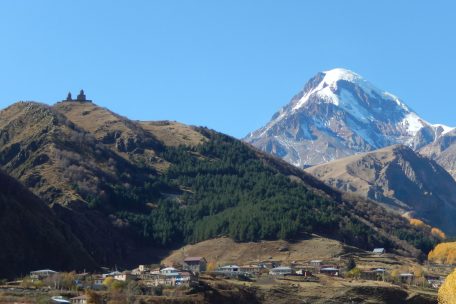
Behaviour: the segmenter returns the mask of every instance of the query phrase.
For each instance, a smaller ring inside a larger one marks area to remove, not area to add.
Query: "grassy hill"
[[[52,107],[32,102],[20,102],[0,111],[0,166],[49,204],[60,219],[66,223],[99,265],[127,265],[159,259],[164,251],[179,246],[220,236],[229,236],[239,242],[298,238],[303,233],[315,233],[366,249],[379,246],[407,255],[417,256],[431,249],[437,240],[426,229],[411,226],[406,220],[365,199],[344,194],[328,186],[303,171],[275,158],[262,153],[238,140],[205,128],[190,127],[174,122],[144,122],[132,121],[91,103],[61,102]]]

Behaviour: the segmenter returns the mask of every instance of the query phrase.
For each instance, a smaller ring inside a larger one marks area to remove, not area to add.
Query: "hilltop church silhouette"
[[[92,100],[90,100],[86,99],[86,94],[85,96],[84,90],[81,89],[79,94],[78,94],[76,99],[72,99],[72,95],[71,92],[69,92],[66,99],[62,101],[67,101],[84,102],[92,102]]]

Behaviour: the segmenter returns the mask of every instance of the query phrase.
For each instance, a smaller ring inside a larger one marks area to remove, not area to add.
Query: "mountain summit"
[[[309,80],[302,90],[285,106],[276,113],[268,124],[262,128],[249,134],[244,140],[265,151],[274,154],[299,167],[305,167],[337,159],[357,153],[370,151],[395,144],[403,144],[417,150],[453,129],[443,125],[433,125],[421,118],[401,100],[392,94],[379,89],[359,75],[346,69],[338,68],[332,70],[319,73]]]

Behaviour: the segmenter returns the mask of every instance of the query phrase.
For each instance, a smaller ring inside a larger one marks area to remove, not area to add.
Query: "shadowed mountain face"
[[[420,154],[424,155],[436,161],[452,175],[456,181],[456,130],[452,131],[447,133],[442,136],[435,141],[422,148],[419,150]]]
[[[32,270],[48,268],[71,270],[94,269],[95,262],[84,248],[83,244],[76,238],[69,227],[59,219],[45,203],[26,189],[18,182],[0,171],[0,243],[2,244],[0,252],[0,278],[11,278],[20,274],[26,274]]]
[[[404,144],[416,150],[432,142],[451,129],[442,125],[432,125],[422,119],[398,98],[388,92],[380,90],[360,76],[350,71],[342,69],[335,69],[318,74],[307,83],[302,91],[297,94],[289,103],[273,116],[270,122],[262,128],[249,134],[244,140],[262,150],[280,157],[298,167],[306,167],[323,163],[362,152],[370,151],[395,144]]]
[[[137,234],[132,232],[127,223],[118,218],[115,214],[118,208],[145,213],[151,210],[145,204],[160,196],[158,188],[162,191],[167,191],[167,187],[159,183],[157,171],[154,167],[156,163],[163,163],[152,154],[161,149],[161,144],[131,122],[108,112],[118,124],[111,128],[112,132],[103,132],[100,138],[95,137],[100,133],[91,133],[79,127],[54,108],[46,105],[30,102],[23,102],[14,104],[0,112],[0,164],[4,170],[19,180],[33,192],[51,206],[56,215],[70,226],[72,230],[99,265],[123,265],[127,262],[135,262],[149,255],[156,255],[155,247],[139,238]],[[95,120],[100,126],[109,125],[105,120]],[[80,103],[73,102],[75,107]],[[92,109],[99,108],[92,105]],[[89,115],[84,112],[82,116]]]
[[[139,122],[130,120],[92,103],[69,101],[50,106],[31,102],[20,102],[0,111],[0,166],[50,206],[54,214],[67,226],[99,266],[129,266],[158,261],[166,251],[180,245],[226,235],[238,241],[257,241],[263,239],[297,238],[304,233],[316,233],[368,249],[380,246],[399,253],[416,256],[430,249],[437,240],[428,230],[410,226],[406,220],[364,199],[349,197],[333,189],[301,170],[285,162],[258,151],[240,141],[208,129],[185,126],[174,122]]]
[[[446,171],[435,162],[425,157],[419,155],[409,148],[402,145],[397,145],[370,152],[351,156],[306,169],[310,173],[332,186],[344,191],[355,193],[379,202],[402,213],[409,212],[413,213],[415,217],[421,218],[430,224],[439,228],[452,235],[456,234],[456,223],[454,219],[456,215],[456,182]]]

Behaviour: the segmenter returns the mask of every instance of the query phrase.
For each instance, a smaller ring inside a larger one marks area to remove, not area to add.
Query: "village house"
[[[91,278],[93,279],[93,283],[92,288],[95,289],[101,289],[103,285],[104,279],[102,275],[95,275]]]
[[[280,261],[275,261],[269,260],[271,261],[263,261],[258,264],[260,267],[268,269],[275,268],[281,265]]]
[[[263,269],[264,268],[258,265],[253,265],[253,264],[251,265],[243,265],[239,267],[240,271],[243,272],[252,274],[256,274],[260,273],[261,269]]]
[[[179,275],[176,279],[176,286],[189,286],[196,282],[197,282],[197,280],[193,273],[188,271],[181,271],[180,270]]]
[[[400,273],[399,275],[399,279],[401,283],[411,285],[414,279],[414,274],[410,273]]]
[[[314,267],[315,272],[319,272],[323,261],[321,260],[312,260],[309,262],[310,266]]]
[[[207,262],[205,258],[203,257],[188,257],[184,259],[183,264],[183,269],[186,270],[190,271],[194,273],[198,273],[205,272],[207,267]]]
[[[324,266],[320,268],[320,273],[323,274],[330,276],[339,276],[340,272],[338,268],[333,266]]]
[[[134,280],[137,277],[130,272],[126,271],[123,272],[119,274],[116,274],[114,277],[115,280],[122,281]]]
[[[188,271],[180,271],[172,267],[168,267],[163,269],[158,272],[154,270],[154,273],[150,273],[148,277],[140,281],[147,286],[189,286],[194,283],[196,279],[192,272]]]
[[[443,276],[429,274],[425,274],[424,276],[427,282],[432,288],[437,289],[442,285],[445,279],[445,277]]]
[[[30,273],[30,277],[33,279],[43,279],[49,277],[58,273],[58,272],[48,269],[42,269],[44,270],[31,271]]]
[[[113,277],[113,278],[117,275],[121,274],[121,272],[117,271],[112,271],[114,272],[110,272],[108,273],[102,274],[103,279],[107,278],[108,277]]]
[[[151,269],[151,267],[146,265],[138,265],[138,267],[132,270],[131,273],[132,274],[138,276],[139,276],[150,273]]]
[[[303,267],[301,268],[300,268],[296,270],[295,271],[295,272],[297,275],[301,275],[307,277],[309,276],[313,276],[312,269],[314,268],[307,267]]]
[[[386,272],[387,271],[383,268],[371,268],[373,269],[364,270],[361,272],[360,277],[361,279],[368,280],[376,280],[376,281],[380,280],[384,280]]]
[[[178,276],[179,274],[177,269],[173,267],[167,267],[160,270],[160,274],[162,275],[171,277],[172,276]]]
[[[139,265],[138,268],[139,272],[143,273],[151,270],[150,269],[148,266],[144,265]]]
[[[71,298],[70,301],[73,304],[86,304],[88,303],[88,299],[86,295],[82,295],[80,296]]]
[[[238,272],[240,271],[240,267],[237,265],[225,265],[227,266],[220,267],[219,266],[218,271],[223,272],[229,273]]]
[[[149,286],[157,287],[158,286],[175,286],[176,284],[176,280],[177,276],[167,276],[159,274],[158,275],[154,275],[147,279],[145,279],[141,281],[144,285]]]
[[[291,267],[285,266],[281,266],[279,267],[275,267],[277,268],[270,269],[269,274],[272,275],[282,275],[282,276],[286,275],[290,275],[294,273],[293,269]]]

